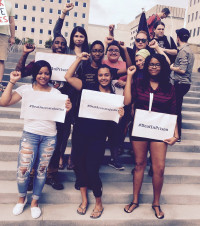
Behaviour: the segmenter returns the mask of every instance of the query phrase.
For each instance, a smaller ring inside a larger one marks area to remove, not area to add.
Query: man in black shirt
[[[172,37],[164,35],[165,25],[163,22],[159,21],[157,21],[154,25],[154,34],[155,34],[153,39],[155,39],[158,43],[159,47],[166,53],[169,58],[172,64],[173,63],[174,63],[177,53],[177,47]]]

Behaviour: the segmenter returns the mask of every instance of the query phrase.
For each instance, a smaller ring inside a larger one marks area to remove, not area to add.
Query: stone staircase
[[[74,189],[75,176],[73,171],[64,170],[60,171],[60,178],[64,184],[65,189],[61,191],[56,191],[46,184],[40,201],[42,210],[42,216],[36,220],[32,219],[30,213],[30,205],[26,205],[24,213],[18,216],[12,216],[12,209],[17,200],[17,195],[16,172],[18,146],[22,131],[23,125],[23,120],[19,119],[20,111],[20,104],[7,108],[0,107],[0,225],[50,225],[54,226],[61,225],[118,225],[122,226],[133,225],[170,225],[183,226],[200,225],[200,131],[200,83],[198,78],[200,74],[194,72],[192,88],[185,98],[183,106],[183,129],[182,142],[168,148],[166,163],[165,178],[161,199],[162,208],[165,213],[165,217],[162,221],[155,218],[153,210],[151,208],[153,190],[152,188],[151,179],[147,174],[148,166],[146,170],[140,198],[140,207],[130,214],[123,212],[124,205],[130,202],[132,198],[132,178],[131,171],[133,167],[133,160],[127,152],[120,157],[125,167],[125,171],[117,171],[105,165],[108,160],[110,153],[108,149],[106,152],[104,162],[100,170],[100,174],[103,182],[103,194],[104,212],[101,218],[97,220],[90,219],[90,214],[94,206],[94,200],[92,192],[89,192],[89,208],[85,216],[81,216],[76,213],[76,209],[80,203],[80,192]],[[15,65],[19,58],[19,54],[15,54],[9,57],[4,78],[5,81],[9,79],[8,75]],[[17,86],[32,80],[30,78],[26,78],[17,84]],[[71,141],[66,150],[66,156],[70,151]],[[30,204],[31,197],[31,192],[28,197]],[[35,58],[32,54],[28,59]],[[128,137],[125,141],[127,148]]]

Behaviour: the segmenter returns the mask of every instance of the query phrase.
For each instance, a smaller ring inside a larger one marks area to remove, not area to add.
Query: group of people
[[[189,31],[183,28],[176,31],[177,35],[177,44],[180,48],[178,52],[175,43],[172,38],[164,35],[165,24],[161,20],[169,15],[169,10],[163,9],[162,14],[155,15],[150,24],[153,28],[151,33],[152,39],[148,41],[148,34],[144,31],[138,31],[133,49],[126,47],[123,41],[117,41],[114,37],[114,25],[109,25],[109,36],[105,38],[105,45],[99,40],[94,41],[89,48],[87,34],[84,28],[78,26],[74,28],[71,34],[69,47],[61,32],[66,13],[74,8],[73,3],[67,3],[64,7],[54,29],[54,37],[52,45],[52,52],[58,54],[72,54],[77,56],[75,61],[69,68],[65,75],[66,82],[51,81],[52,70],[48,62],[42,60],[25,65],[28,55],[35,49],[34,45],[25,45],[15,71],[10,74],[10,80],[0,99],[0,106],[9,106],[19,102],[29,91],[37,91],[67,94],[69,98],[66,102],[66,115],[64,123],[57,123],[45,120],[24,120],[24,128],[19,149],[17,173],[17,179],[19,194],[19,199],[13,210],[14,215],[21,214],[27,201],[27,191],[33,189],[33,193],[31,205],[31,214],[33,218],[38,218],[42,213],[38,201],[45,183],[50,185],[55,189],[60,190],[64,188],[58,180],[58,170],[63,168],[63,158],[69,136],[73,124],[71,158],[76,178],[75,188],[80,190],[82,200],[77,209],[78,214],[85,215],[88,207],[88,189],[92,189],[96,202],[90,217],[94,219],[98,218],[103,214],[102,193],[102,182],[99,175],[99,171],[105,151],[107,137],[111,153],[111,160],[108,164],[117,169],[123,169],[118,159],[119,152],[123,149],[123,143],[127,132],[127,128],[130,123],[129,129],[132,131],[135,109],[149,110],[149,94],[154,93],[152,111],[170,114],[179,115],[173,136],[163,140],[158,140],[130,135],[134,156],[135,165],[133,172],[133,200],[124,209],[125,213],[130,213],[139,207],[139,196],[147,160],[147,152],[150,150],[152,166],[152,179],[154,196],[152,206],[158,219],[164,219],[164,214],[160,206],[160,197],[163,184],[163,179],[167,146],[181,140],[181,109],[184,95],[188,92],[191,82],[191,76],[194,58],[187,42],[190,36]],[[124,103],[118,110],[120,120],[118,124],[112,121],[91,119],[78,117],[81,93],[84,89],[113,94],[117,93],[118,88],[123,89]],[[13,87],[20,78],[32,75],[33,83],[28,85],[23,85],[13,91]]]

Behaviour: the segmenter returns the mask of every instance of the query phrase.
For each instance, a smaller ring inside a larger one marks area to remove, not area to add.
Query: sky
[[[147,11],[154,6],[158,4],[162,5],[178,7],[183,8],[187,8],[188,2],[188,0],[90,0],[90,8],[89,23],[92,24],[104,25],[106,26],[110,24],[115,24],[115,25],[119,23],[123,24],[127,24],[133,20],[134,20],[136,16],[142,12],[142,8],[144,8],[146,12]]]

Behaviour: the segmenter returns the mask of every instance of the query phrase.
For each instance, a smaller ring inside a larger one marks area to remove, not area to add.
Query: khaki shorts
[[[0,60],[5,60],[3,61],[7,60],[8,52],[8,48],[9,42],[8,44],[9,36],[1,34],[0,35]]]

